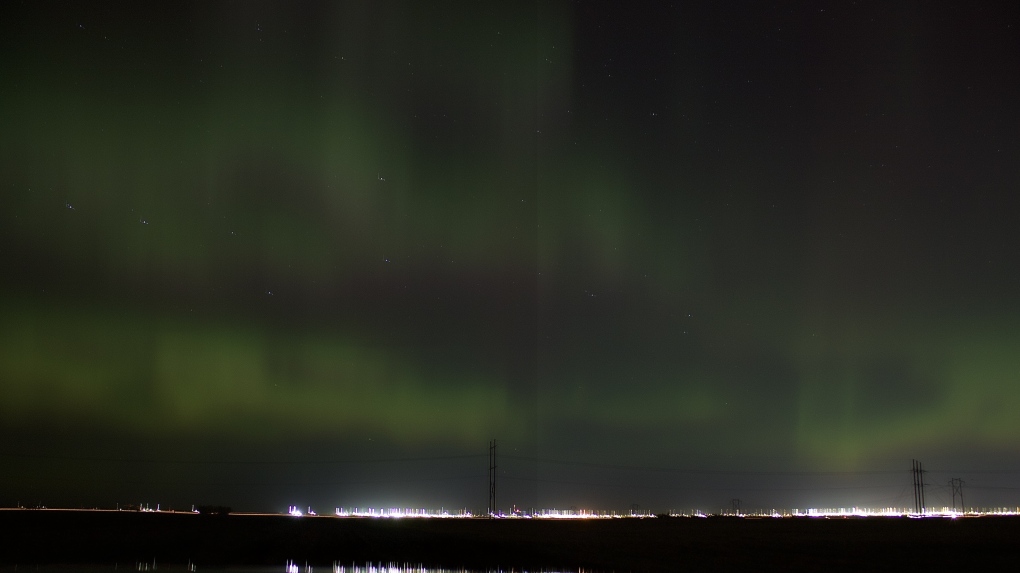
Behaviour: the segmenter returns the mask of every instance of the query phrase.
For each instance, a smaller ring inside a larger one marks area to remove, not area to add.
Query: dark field
[[[455,568],[586,569],[609,571],[793,570],[891,570],[925,566],[943,570],[951,567],[1012,569],[1020,560],[1020,519],[1005,517],[918,520],[893,518],[805,519],[674,518],[572,521],[457,519],[405,520],[282,516],[203,516],[188,514],[14,510],[0,512],[0,565],[116,563],[132,566],[137,562],[183,565],[189,561],[201,568],[224,566],[279,565],[290,559],[311,564],[391,562]]]

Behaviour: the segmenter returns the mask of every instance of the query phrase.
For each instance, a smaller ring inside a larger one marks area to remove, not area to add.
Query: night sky
[[[0,16],[0,505],[220,504],[250,510],[384,506],[486,509],[488,441],[499,442],[499,506],[652,510],[745,507],[912,506],[911,458],[929,468],[929,505],[949,504],[948,479],[964,478],[969,505],[1016,505],[1020,497],[1020,6],[1013,2],[619,2],[365,2],[2,2]]]

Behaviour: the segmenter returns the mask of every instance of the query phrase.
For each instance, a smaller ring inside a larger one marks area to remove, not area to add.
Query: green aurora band
[[[3,90],[0,94],[0,263],[0,413],[7,428],[102,428],[138,440],[210,436],[240,444],[373,436],[402,448],[442,443],[457,451],[477,451],[492,437],[553,457],[738,468],[775,467],[775,459],[813,470],[859,470],[932,452],[1016,452],[1020,434],[1017,314],[1001,303],[1016,297],[1015,253],[1002,246],[999,219],[972,221],[960,229],[979,236],[953,254],[934,215],[911,194],[896,195],[894,179],[847,176],[842,144],[822,142],[796,167],[774,165],[774,155],[747,153],[759,140],[752,121],[745,138],[711,162],[690,151],[696,140],[724,141],[714,125],[727,113],[686,83],[713,82],[716,72],[678,60],[665,70],[662,116],[635,118],[592,96],[583,53],[567,8],[426,10],[411,3],[390,11],[357,2],[313,18],[283,4],[195,7],[190,18],[168,12],[168,26],[136,25],[137,14],[90,18],[83,9],[9,33],[2,52]],[[872,206],[861,208],[851,196],[862,185]],[[818,119],[819,141],[834,124]]]

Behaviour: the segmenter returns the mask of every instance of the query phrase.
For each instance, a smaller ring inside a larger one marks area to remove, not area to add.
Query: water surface
[[[130,573],[137,572],[156,573],[161,572],[192,573],[587,573],[583,569],[567,571],[559,569],[487,569],[437,568],[418,565],[373,563],[362,564],[340,563],[317,565],[289,561],[277,567],[262,566],[254,567],[204,567],[194,564],[161,564],[157,562],[104,564],[100,565],[52,565],[38,566],[29,564],[0,566],[0,573]]]

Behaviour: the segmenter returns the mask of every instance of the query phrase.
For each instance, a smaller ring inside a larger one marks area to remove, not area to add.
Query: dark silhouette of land
[[[260,565],[282,566],[288,560],[316,565],[392,562],[452,568],[587,569],[607,571],[798,570],[898,570],[926,566],[941,569],[1012,568],[1020,558],[1020,519],[1008,517],[943,519],[871,518],[811,518],[747,519],[722,517],[589,520],[390,519],[232,515],[204,515],[131,512],[0,510],[0,564],[77,564],[192,563],[202,567]]]

